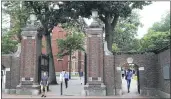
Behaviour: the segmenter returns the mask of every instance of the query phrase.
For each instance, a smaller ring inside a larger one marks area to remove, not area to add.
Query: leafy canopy
[[[10,54],[14,53],[17,49],[17,47],[18,41],[14,40],[11,39],[13,39],[11,34],[7,33],[8,34],[4,34],[2,37],[1,46],[2,44],[2,51],[1,49],[2,54]]]
[[[160,22],[158,22],[154,23],[152,27],[150,28],[149,29],[147,34],[141,39],[141,43],[142,47],[141,50],[153,50],[160,49],[169,45],[171,43],[169,42],[171,37],[170,34],[170,13],[166,13],[166,15],[162,18]]]
[[[4,3],[4,7],[3,9],[4,13],[9,14],[10,16],[11,24],[11,28],[9,32],[10,32],[14,35],[17,35],[19,42],[21,42],[21,34],[22,30],[21,30],[26,24],[26,22],[28,18],[30,13],[28,12],[32,11],[25,6],[22,5],[24,4],[20,1],[5,1]]]
[[[84,51],[84,37],[83,33],[80,33],[76,27],[72,27],[72,26],[67,24],[63,24],[63,27],[65,27],[65,29],[67,32],[66,38],[64,39],[57,39],[57,43],[59,50],[58,54],[56,55],[60,58],[64,57],[62,56],[71,55],[74,51],[79,50]]]
[[[135,38],[136,34],[137,36],[138,27],[142,25],[140,22],[139,18],[139,14],[135,11],[133,11],[133,12],[130,16],[125,19],[123,18],[119,18],[118,23],[115,28],[115,35],[113,37],[114,39],[112,47],[112,51],[116,52],[117,51],[137,51],[139,48],[139,44],[138,39]]]

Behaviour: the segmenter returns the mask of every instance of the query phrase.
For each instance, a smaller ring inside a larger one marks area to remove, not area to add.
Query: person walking
[[[131,69],[128,69],[128,73],[127,71],[125,78],[127,81],[128,94],[130,91],[130,87],[132,75]]]
[[[64,76],[65,70],[63,70],[60,74],[60,81],[63,82],[64,80]]]
[[[79,76],[81,81],[81,85],[82,85],[84,77],[83,79],[83,73],[82,68],[79,73]]]
[[[44,72],[42,77],[41,78],[41,82],[40,83],[41,87],[41,91],[42,95],[41,97],[46,97],[47,90],[48,82],[48,76],[46,72]]]
[[[69,75],[65,70],[64,77],[64,79],[66,88],[68,88]]]

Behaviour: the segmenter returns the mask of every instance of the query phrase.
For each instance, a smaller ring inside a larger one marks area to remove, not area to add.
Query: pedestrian
[[[60,81],[63,82],[64,80],[64,76],[65,70],[63,70],[60,74]]]
[[[127,81],[128,94],[130,91],[130,87],[132,75],[131,69],[128,69],[128,73],[127,71],[125,78]]]
[[[68,88],[69,75],[65,70],[64,77],[64,79],[66,88]]]
[[[79,75],[81,82],[81,86],[83,82],[84,77],[83,79],[83,74],[84,76],[82,69],[80,69]]]
[[[43,76],[41,78],[41,82],[40,83],[41,87],[41,91],[42,95],[41,97],[46,97],[47,90],[48,82],[48,76],[46,72],[43,72]]]

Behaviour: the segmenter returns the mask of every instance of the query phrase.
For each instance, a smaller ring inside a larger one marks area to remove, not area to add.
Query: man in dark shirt
[[[132,73],[131,69],[128,69],[128,73],[127,71],[126,76],[127,83],[128,93],[130,92],[130,86],[132,77]]]
[[[42,95],[41,97],[46,97],[47,88],[48,84],[48,76],[46,72],[44,72],[42,77],[41,78],[41,82],[40,83],[41,87],[41,91]],[[43,91],[44,88],[45,91]]]

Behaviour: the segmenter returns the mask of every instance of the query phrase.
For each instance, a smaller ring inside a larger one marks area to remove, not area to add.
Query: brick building
[[[69,56],[64,56],[63,59],[58,59],[57,56],[56,56],[59,50],[58,49],[57,43],[57,39],[65,38],[66,34],[66,32],[61,27],[57,26],[52,30],[51,40],[52,50],[54,60],[55,70],[57,72],[59,72],[63,70],[68,70],[69,64]],[[79,67],[83,69],[84,63],[84,53],[79,51],[76,51],[72,56],[72,67],[71,71],[73,72],[77,72]],[[45,54],[46,54],[46,42],[44,36],[42,39],[42,53]]]

